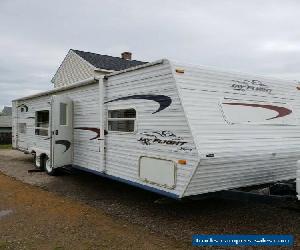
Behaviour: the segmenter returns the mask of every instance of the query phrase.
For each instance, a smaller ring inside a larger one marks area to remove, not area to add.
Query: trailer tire
[[[53,176],[57,175],[57,169],[54,169],[51,165],[50,158],[46,155],[47,156],[43,157],[43,165],[45,170],[48,175]]]

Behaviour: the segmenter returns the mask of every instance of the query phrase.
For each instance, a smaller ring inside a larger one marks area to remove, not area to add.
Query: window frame
[[[108,107],[106,113],[106,128],[108,132],[115,134],[136,134],[137,132],[137,120],[138,116],[137,109],[133,106],[125,106],[119,107]],[[109,121],[127,121],[130,120],[134,121],[134,130],[132,131],[123,131],[113,130],[109,130]],[[135,110],[135,118],[109,118],[109,111],[124,110],[129,110],[131,109]]]
[[[68,126],[69,110],[68,103],[60,102],[59,109],[59,126]],[[61,105],[63,104],[65,108],[65,124],[62,124],[61,121],[62,121],[61,118],[62,112]]]
[[[35,136],[37,136],[48,137],[50,133],[50,110],[42,109],[44,110],[36,110],[35,113],[35,121],[34,132]],[[47,129],[46,127],[37,127],[37,114],[38,112],[42,112],[43,111],[48,111],[48,125]],[[36,133],[37,128],[39,130],[47,131],[47,135],[43,135],[37,134]]]

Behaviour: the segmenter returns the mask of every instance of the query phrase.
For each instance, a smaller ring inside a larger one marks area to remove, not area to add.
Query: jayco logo
[[[231,86],[234,90],[243,91],[243,92],[250,91],[261,92],[269,94],[271,94],[272,90],[273,89],[268,88],[268,86],[260,81],[258,80],[232,80],[233,84]]]

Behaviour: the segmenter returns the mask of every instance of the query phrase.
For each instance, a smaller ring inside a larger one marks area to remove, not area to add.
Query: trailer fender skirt
[[[100,172],[82,167],[77,165],[72,165],[73,168],[88,172],[92,173],[96,175],[108,178],[114,180],[122,182],[128,184],[132,186],[138,187],[142,189],[156,193],[170,198],[179,200],[180,199],[179,195],[162,190],[152,187],[138,183],[128,180],[118,177],[107,174],[103,172]]]
[[[297,162],[297,166],[296,181],[296,187],[297,197],[299,201],[300,199],[300,161]]]

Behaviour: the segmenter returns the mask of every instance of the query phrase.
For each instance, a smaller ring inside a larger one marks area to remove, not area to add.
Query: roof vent
[[[130,52],[124,52],[121,54],[121,58],[127,60],[131,60],[132,58],[132,53]]]

